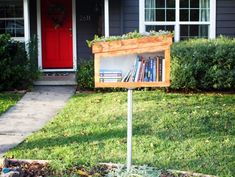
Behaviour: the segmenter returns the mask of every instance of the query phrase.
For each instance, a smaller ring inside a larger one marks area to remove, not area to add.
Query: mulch
[[[107,163],[100,164],[91,168],[87,168],[82,166],[76,166],[58,174],[58,173],[51,170],[49,165],[49,161],[37,160],[25,160],[5,159],[0,160],[0,173],[1,171],[0,177],[38,177],[59,176],[64,176],[62,175],[72,176],[75,174],[81,177],[103,177],[109,173],[109,172],[114,170],[118,168],[118,165],[114,164],[105,164]],[[216,177],[214,176],[213,176],[201,174],[189,172],[170,170],[161,170],[161,173],[160,177]]]

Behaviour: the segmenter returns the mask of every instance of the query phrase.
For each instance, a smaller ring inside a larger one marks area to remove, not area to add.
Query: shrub
[[[94,63],[93,59],[80,59],[78,62],[78,70],[76,74],[77,78],[77,82],[80,89],[93,90],[94,90]]]
[[[172,83],[171,88],[176,89],[183,89],[216,90],[226,90],[235,88],[235,39],[231,39],[223,37],[218,38],[213,40],[201,39],[195,39],[178,43],[174,43],[171,49],[171,56],[172,60],[171,75]]]
[[[1,70],[0,79],[0,90],[5,90],[22,89],[26,89],[30,86],[31,86],[34,80],[37,79],[38,75],[39,75],[32,61],[27,57],[27,52],[26,54],[24,43],[22,43],[11,40],[10,36],[8,35],[2,34],[4,35],[0,35],[0,72]]]

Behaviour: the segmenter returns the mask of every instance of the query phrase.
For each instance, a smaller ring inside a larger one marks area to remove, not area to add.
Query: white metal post
[[[130,171],[131,170],[132,160],[132,122],[133,106],[133,91],[132,89],[128,89],[128,115],[127,128],[128,126],[127,133],[127,171]]]
[[[105,37],[109,37],[109,0],[104,0],[104,17],[105,25],[104,23],[105,29]]]

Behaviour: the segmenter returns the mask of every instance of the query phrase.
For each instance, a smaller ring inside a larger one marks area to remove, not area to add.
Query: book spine
[[[154,58],[153,61],[153,82],[156,82],[156,58]]]
[[[165,74],[165,59],[163,57],[162,62],[162,80],[163,82],[167,79],[164,78],[166,77]]]
[[[163,72],[162,71],[162,58],[159,58],[159,81],[162,82],[163,81],[162,78],[163,80],[162,76]]]
[[[145,66],[145,72],[144,77],[144,81],[146,82],[150,81],[148,79],[149,72],[148,69],[148,65],[149,63],[150,62],[146,61]]]
[[[122,74],[120,73],[116,73],[110,74],[100,73],[100,77],[122,77]]]
[[[160,60],[159,62],[159,57],[156,57],[156,61],[157,65],[156,68],[157,66],[157,77],[156,75],[157,79],[157,82],[161,81],[159,79],[160,74],[158,73],[160,73],[159,68],[159,64]]]
[[[120,79],[100,79],[100,82],[109,82],[107,83],[112,82],[120,82],[122,80]]]
[[[140,68],[138,76],[138,80],[136,81],[140,82],[141,80],[142,73],[143,63],[144,61],[142,57],[141,59]]]
[[[138,80],[140,69],[141,61],[138,61],[137,68],[135,76],[135,80],[133,81],[138,82]]]
[[[112,74],[113,73],[122,73],[122,71],[120,70],[100,70],[100,73]]]
[[[149,81],[152,82],[153,82],[153,60],[154,59],[150,58],[150,77]]]
[[[147,61],[143,60],[143,64],[142,68],[140,81],[143,82],[144,81],[145,69],[146,62]]]

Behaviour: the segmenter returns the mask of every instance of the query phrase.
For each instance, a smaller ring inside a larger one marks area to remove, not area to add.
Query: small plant
[[[81,88],[79,89],[94,90],[94,63],[93,59],[80,59],[78,62],[78,70],[76,74],[78,86]]]
[[[159,36],[172,35],[174,34],[168,31],[161,31],[161,30],[157,32],[155,31],[151,31],[147,33],[140,33],[136,31],[125,34],[121,36],[117,36],[103,37],[105,36],[100,37],[97,35],[95,35],[93,40],[89,41],[88,39],[87,42],[87,43],[89,47],[92,47],[92,43],[93,44],[97,42],[106,42],[119,40],[132,39],[141,38],[149,36]]]
[[[130,168],[132,169],[128,172],[125,166],[119,166],[119,167],[113,170],[108,174],[107,173],[106,177],[160,177],[162,171],[155,168],[146,166],[141,166]]]

